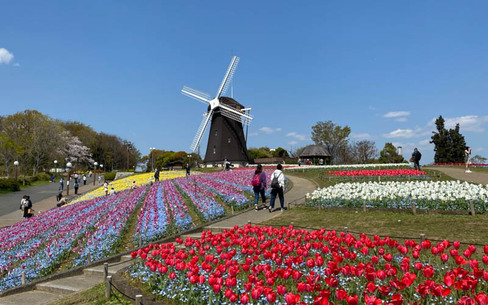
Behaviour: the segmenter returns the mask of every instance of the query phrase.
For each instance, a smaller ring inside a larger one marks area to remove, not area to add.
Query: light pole
[[[69,191],[70,177],[70,170],[72,166],[72,163],[70,162],[69,161],[66,165],[68,169],[68,173],[67,186],[67,196],[69,195]]]
[[[57,172],[57,165],[58,161],[56,160],[54,160],[55,170],[55,174],[54,174],[56,178]]]
[[[19,163],[18,161],[14,161],[14,165],[16,169],[15,178],[16,181],[18,178],[18,167]]]
[[[96,177],[96,168],[98,164],[97,162],[94,162],[94,174],[93,181],[93,185],[95,185]]]
[[[150,152],[151,162],[151,166],[153,172],[154,170],[154,152],[155,148],[154,147],[150,147]]]

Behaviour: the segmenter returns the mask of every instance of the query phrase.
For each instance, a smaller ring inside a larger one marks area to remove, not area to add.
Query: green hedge
[[[115,171],[113,172],[104,173],[104,179],[109,181],[113,181],[115,179],[116,173]]]
[[[20,186],[19,182],[12,178],[7,178],[9,179],[0,179],[0,189],[4,190],[13,191],[20,191]]]

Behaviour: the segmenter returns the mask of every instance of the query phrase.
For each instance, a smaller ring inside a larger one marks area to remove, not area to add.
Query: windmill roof
[[[310,145],[305,147],[300,155],[300,157],[328,157],[331,155],[330,154],[326,148],[322,146],[318,145]]]

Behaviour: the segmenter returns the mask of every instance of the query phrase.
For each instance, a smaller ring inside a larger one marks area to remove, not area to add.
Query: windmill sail
[[[225,94],[229,86],[230,85],[240,59],[236,56],[234,56],[231,61],[231,63],[224,77],[221,85],[218,90],[216,98],[220,98],[223,94]]]
[[[200,144],[201,139],[204,133],[210,119],[213,113],[213,110],[209,111],[211,112],[205,114],[194,138],[190,147],[193,152],[197,151],[198,148]]]

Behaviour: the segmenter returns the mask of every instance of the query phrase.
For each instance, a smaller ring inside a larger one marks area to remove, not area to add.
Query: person
[[[254,173],[254,175],[259,175],[259,180],[260,184],[256,186],[254,185],[253,184],[253,189],[255,197],[255,210],[258,211],[258,206],[259,196],[261,195],[262,202],[265,206],[266,202],[265,190],[266,188],[266,174],[263,172],[261,164],[258,164],[256,169]]]
[[[186,164],[186,176],[189,176],[190,174],[190,165],[188,164]]]
[[[26,195],[24,195],[22,200],[21,201],[20,209],[23,211],[23,216],[25,219],[29,218],[33,216],[32,201],[30,200],[30,196]]]
[[[465,162],[466,168],[465,172],[468,173],[472,173],[471,169],[470,171],[469,169],[469,165],[471,161],[470,160],[471,149],[468,145],[465,150]]]
[[[55,205],[58,207],[60,207],[66,204],[66,201],[64,197],[63,199],[62,192],[59,192],[57,196],[56,195],[56,199],[58,203]]]
[[[75,180],[74,185],[75,195],[79,194],[78,193],[79,184],[77,180]]]
[[[78,173],[75,173],[74,176],[74,182],[77,183],[79,178],[79,177]]]
[[[86,185],[87,181],[87,177],[85,173],[83,176],[83,185]]]
[[[104,186],[105,195],[108,195],[108,184],[105,180],[103,187]]]
[[[110,191],[110,195],[115,195],[115,191],[113,187],[112,187]]]
[[[98,184],[101,184],[102,177],[100,174],[97,179],[98,179]]]
[[[50,182],[54,182],[55,178],[55,176],[53,173],[50,179]]]
[[[64,187],[64,179],[65,178],[61,177],[59,183],[60,183],[59,190],[62,191],[63,191]]]
[[[298,166],[300,167],[302,162],[301,158],[298,158]]]
[[[132,185],[132,189],[134,189],[138,186],[136,186],[136,181],[133,181]]]
[[[156,167],[156,170],[154,174],[154,177],[155,181],[159,181],[159,171]]]
[[[271,189],[271,194],[269,210],[270,213],[274,209],[274,205],[276,197],[277,195],[280,199],[281,211],[284,211],[284,192],[285,188],[284,179],[284,175],[282,171],[282,165],[278,164],[276,169],[272,174],[270,178],[272,190]],[[273,180],[275,177],[278,181],[278,184],[275,188],[273,185]]]
[[[421,154],[416,147],[414,150],[412,154],[412,158],[414,165],[414,169],[416,170],[420,170],[420,167],[419,162],[421,158]]]

